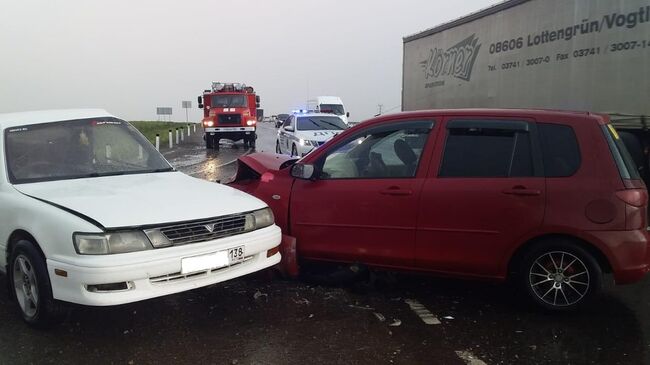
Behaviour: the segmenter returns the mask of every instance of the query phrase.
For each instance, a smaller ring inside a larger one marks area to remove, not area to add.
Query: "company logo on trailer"
[[[440,48],[431,49],[428,57],[420,63],[426,79],[437,79],[448,76],[454,77],[466,81],[470,80],[475,61],[481,46],[478,42],[478,38],[474,34],[445,51]],[[438,85],[438,81],[430,84],[434,84],[426,87],[437,86],[444,85],[444,80]]]

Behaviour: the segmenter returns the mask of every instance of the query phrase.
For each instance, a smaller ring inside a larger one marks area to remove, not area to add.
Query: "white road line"
[[[463,360],[468,365],[487,365],[486,363],[474,355],[470,352],[466,350],[467,351],[455,351],[455,352],[459,358]]]
[[[438,318],[425,307],[418,301],[414,299],[405,299],[405,303],[409,305],[411,309],[416,313],[425,324],[432,325],[436,325],[441,323]]]

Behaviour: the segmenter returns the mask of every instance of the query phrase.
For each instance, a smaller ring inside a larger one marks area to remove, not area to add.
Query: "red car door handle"
[[[523,186],[516,186],[511,189],[507,189],[502,191],[503,194],[511,195],[524,196],[537,196],[541,195],[541,191],[540,190],[532,189],[528,189]]]
[[[410,190],[403,190],[397,187],[391,187],[380,191],[380,193],[384,195],[399,196],[405,196],[412,195],[413,192]]]

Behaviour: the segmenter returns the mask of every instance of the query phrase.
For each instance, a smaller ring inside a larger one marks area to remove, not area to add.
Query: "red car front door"
[[[513,247],[542,224],[545,204],[545,180],[542,173],[540,150],[535,123],[526,120],[494,119],[488,120],[475,117],[446,119],[431,166],[422,191],[416,245],[417,265],[422,269],[454,274],[462,274],[471,276],[502,277],[503,260]]]
[[[434,121],[394,121],[361,130],[329,148],[321,155],[316,163],[318,175],[315,181],[305,180],[296,180],[293,187],[290,210],[291,234],[296,237],[298,254],[301,258],[345,262],[356,262],[389,267],[414,267],[415,233],[417,219],[419,195],[425,177],[432,149]]]

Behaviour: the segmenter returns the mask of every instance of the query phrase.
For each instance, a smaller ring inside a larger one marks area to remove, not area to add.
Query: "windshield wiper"
[[[177,171],[172,167],[169,167],[165,168],[161,168],[148,171],[149,173],[153,173],[166,172]]]
[[[117,171],[115,172],[103,172],[101,173],[95,172],[83,175],[76,176],[73,178],[90,178],[97,177],[114,176],[123,175],[126,173],[123,171]]]

